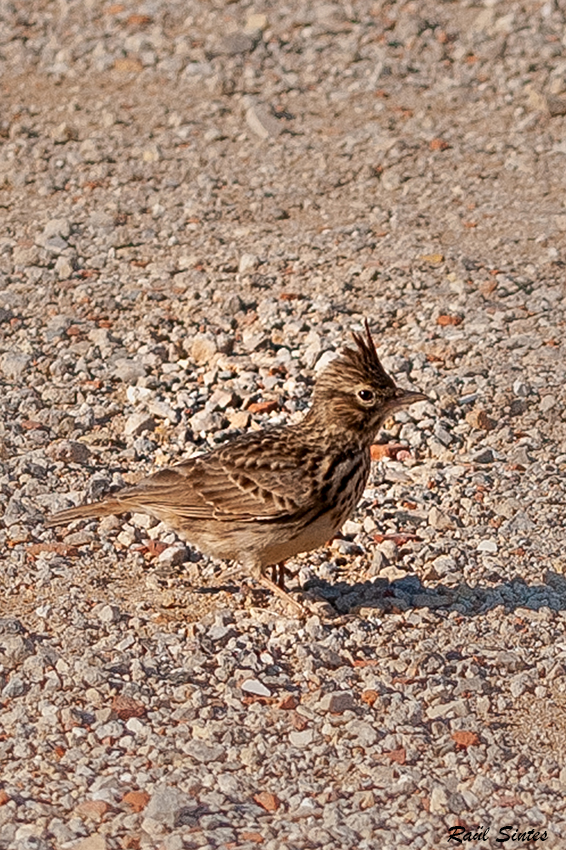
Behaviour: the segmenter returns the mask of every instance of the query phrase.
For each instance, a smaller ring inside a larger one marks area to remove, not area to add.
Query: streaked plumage
[[[265,569],[303,552],[318,548],[334,536],[360,500],[370,471],[370,447],[381,424],[392,412],[427,397],[397,387],[381,365],[366,321],[366,336],[353,334],[356,349],[347,348],[325,368],[316,381],[311,409],[299,424],[244,434],[212,451],[163,470],[99,502],[62,511],[48,519],[48,526],[61,525],[80,518],[135,512],[148,513],[169,525],[204,553],[222,559],[236,559],[259,581],[291,600],[286,593],[266,576]]]

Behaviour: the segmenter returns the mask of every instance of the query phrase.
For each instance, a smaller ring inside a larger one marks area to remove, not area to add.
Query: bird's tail
[[[56,513],[49,517],[46,522],[46,527],[52,527],[69,523],[75,520],[84,518],[105,516],[114,514],[118,515],[128,511],[128,507],[122,505],[118,499],[106,499],[101,501],[64,510]]]

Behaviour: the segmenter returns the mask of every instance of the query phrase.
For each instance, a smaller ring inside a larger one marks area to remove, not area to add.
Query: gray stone
[[[284,128],[278,119],[272,114],[262,104],[252,104],[246,111],[246,121],[250,129],[263,140],[278,137]]]
[[[23,695],[27,689],[25,682],[20,676],[12,676],[2,690],[2,696],[5,698],[14,698]]]
[[[6,378],[10,380],[20,380],[26,371],[32,358],[28,355],[20,351],[9,351],[0,356],[0,369]]]
[[[171,546],[169,546],[159,554],[157,561],[158,565],[169,567],[177,566],[185,562],[188,558],[188,551],[185,545],[178,543]]]
[[[440,555],[431,562],[431,564],[437,574],[442,577],[443,576],[448,575],[458,570],[457,562],[450,555]]]
[[[120,612],[118,606],[108,605],[104,605],[97,612],[98,619],[103,623],[108,624],[113,623],[118,621],[120,617]]]
[[[312,743],[314,736],[313,730],[309,728],[302,731],[294,731],[289,734],[289,740],[291,745],[301,749],[308,746]]]
[[[498,547],[496,541],[489,539],[484,539],[478,543],[477,547],[477,551],[482,552],[494,554],[498,551]]]
[[[376,743],[379,737],[378,733],[374,727],[366,721],[357,720],[349,723],[346,728],[349,735],[351,735],[359,746],[366,747],[371,747]]]
[[[124,727],[123,723],[117,720],[114,720],[96,727],[95,732],[96,736],[101,740],[108,738],[115,740],[123,736],[124,731]]]
[[[195,805],[194,800],[187,794],[175,787],[164,784],[156,787],[144,812],[144,817],[170,828],[174,827],[180,812],[184,809]]]
[[[258,257],[255,255],[249,253],[245,253],[241,255],[239,262],[238,268],[239,274],[246,274],[256,269],[259,263]]]
[[[183,749],[184,752],[200,763],[206,764],[223,760],[225,756],[225,750],[223,746],[215,744],[211,745],[207,744],[203,741],[198,739],[193,739],[187,743]]]
[[[355,709],[356,703],[351,692],[345,691],[336,691],[325,694],[318,703],[319,711],[340,714],[345,711]]]
[[[271,691],[264,685],[259,681],[255,679],[248,679],[243,682],[241,686],[242,690],[248,693],[263,697],[271,697]]]
[[[152,431],[155,429],[156,425],[154,418],[149,414],[145,412],[137,412],[130,415],[127,419],[124,426],[124,434],[127,436],[140,435],[145,431]]]
[[[472,462],[482,464],[486,464],[493,463],[495,459],[493,452],[490,448],[486,447],[482,447],[471,453],[470,458]]]
[[[133,383],[140,377],[147,375],[147,368],[138,359],[118,359],[112,371],[113,376],[126,383]]]

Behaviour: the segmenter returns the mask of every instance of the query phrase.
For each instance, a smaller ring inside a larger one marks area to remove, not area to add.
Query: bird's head
[[[352,333],[356,348],[346,347],[319,375],[315,384],[311,414],[318,420],[321,416],[326,422],[327,426],[350,431],[372,439],[385,420],[393,413],[427,397],[419,392],[407,390],[397,386],[394,381],[386,372],[381,364],[366,319],[365,326],[366,334]]]

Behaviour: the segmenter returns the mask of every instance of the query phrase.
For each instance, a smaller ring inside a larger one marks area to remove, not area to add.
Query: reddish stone
[[[135,717],[142,717],[146,712],[146,708],[142,703],[137,701],[131,697],[120,694],[115,696],[112,702],[111,708],[118,718],[125,721]]]
[[[277,401],[273,400],[273,401],[256,402],[249,405],[247,409],[250,413],[268,413],[278,409],[279,406]]]
[[[78,816],[96,820],[100,820],[109,809],[110,805],[105,800],[85,800],[77,805],[75,808],[75,812]]]
[[[475,746],[479,744],[480,740],[478,734],[474,732],[462,730],[452,733],[451,737],[461,749],[466,749],[470,746]]]
[[[367,689],[362,692],[361,697],[362,701],[369,705],[371,708],[377,700],[379,695],[377,691],[371,689]]]
[[[127,792],[122,799],[122,802],[126,803],[134,812],[140,812],[147,806],[150,796],[146,791],[134,790],[133,791]]]
[[[281,699],[277,705],[277,708],[285,710],[292,710],[296,708],[299,703],[295,696],[290,694]]]
[[[277,796],[270,792],[263,791],[253,796],[254,801],[265,810],[269,812],[274,812],[280,807],[281,803]]]

